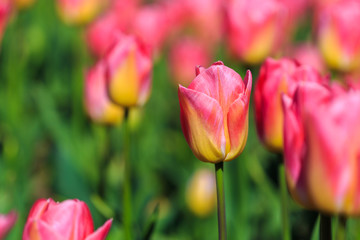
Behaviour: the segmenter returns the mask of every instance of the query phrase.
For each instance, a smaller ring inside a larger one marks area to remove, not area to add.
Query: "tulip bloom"
[[[107,77],[108,90],[111,100],[115,103],[124,107],[142,106],[147,100],[150,94],[151,86],[152,62],[149,50],[142,44],[142,42],[133,36],[128,36],[124,35],[119,38],[114,46],[110,50],[105,58],[105,60],[107,71]]]
[[[195,172],[188,184],[186,194],[186,198],[187,204],[191,211],[198,216],[203,217],[209,215],[214,209],[216,205],[216,182],[214,173],[211,171],[206,169],[202,169]]]
[[[248,70],[243,83],[243,81],[239,74],[227,67],[221,62],[217,62],[208,68],[197,67],[196,71],[197,75],[188,88],[179,85],[178,93],[180,105],[180,116],[182,129],[186,139],[195,156],[200,160],[206,162],[218,163],[224,161],[230,161],[237,157],[242,151],[245,146],[248,132],[248,110],[252,81],[251,73]]]
[[[57,5],[59,14],[61,18],[65,23],[70,24],[83,24],[87,23],[93,19],[100,11],[104,5],[105,0],[57,0]]]
[[[50,239],[59,240],[67,239],[80,240],[105,240],[112,223],[112,219],[108,220],[104,225],[94,232],[93,222],[90,211],[85,203],[76,199],[74,200],[69,200],[59,203],[54,202],[52,199],[44,200],[46,199],[39,199],[33,206],[29,214],[23,233],[23,240],[46,240]]]
[[[10,212],[10,213],[6,215],[1,215],[0,213],[0,239],[4,239],[7,234],[11,229],[15,223],[17,219],[17,213],[15,212]]]
[[[276,51],[281,42],[284,38],[284,30],[287,13],[285,6],[276,0],[250,0],[232,0],[227,4],[226,11],[226,22],[228,34],[228,39],[231,52],[232,52],[243,60],[251,64],[257,64]]]
[[[124,109],[117,105],[111,102],[108,96],[106,87],[105,76],[105,69],[103,64],[100,61],[96,66],[89,70],[86,75],[85,86],[85,107],[90,117],[96,122],[110,124],[117,124],[121,122],[123,118],[124,114]]]
[[[358,144],[360,137],[360,126],[358,122],[360,115],[360,96],[358,91],[333,91],[328,87],[315,83],[304,83],[299,85],[293,99],[283,95],[284,117],[284,152],[287,181],[290,192],[297,202],[308,208],[334,214],[360,215],[360,198],[359,164],[358,155],[360,148]]]
[[[322,82],[326,80],[319,75],[319,73],[309,66],[299,64],[293,60],[288,59],[274,60],[269,57],[261,67],[258,79],[256,83],[254,96],[255,110],[255,117],[258,134],[265,145],[271,150],[277,152],[281,152],[283,148],[283,116],[281,100],[281,94],[284,93],[293,96],[297,83],[305,81],[314,82]]]
[[[317,14],[317,27],[318,43],[323,56],[329,66],[335,69],[345,71],[352,71],[360,67],[360,30],[357,25],[360,20],[360,1],[339,1],[322,8],[319,8]]]
[[[182,85],[187,87],[193,79],[194,71],[194,66],[198,65],[202,65],[202,66],[210,64],[210,55],[206,48],[199,42],[194,39],[190,39],[181,39],[172,45],[170,53],[169,59],[171,74],[173,77],[175,82]]]

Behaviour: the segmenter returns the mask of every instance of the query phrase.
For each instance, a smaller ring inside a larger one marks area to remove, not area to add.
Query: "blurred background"
[[[186,143],[180,124],[177,84],[188,85],[195,75],[194,66],[200,64],[207,67],[213,62],[220,60],[244,77],[246,69],[251,69],[255,85],[261,63],[268,56],[278,57],[285,56],[297,57],[300,62],[305,51],[298,51],[298,45],[311,50],[312,64],[323,73],[328,73],[324,59],[319,53],[317,27],[317,7],[326,8],[324,1],[235,1],[207,0],[185,1],[126,1],[116,0],[96,5],[96,1],[88,0],[87,4],[95,4],[95,10],[82,10],[81,0],[71,1],[36,0],[32,1],[13,1],[8,9],[2,9],[1,27],[3,32],[0,55],[0,213],[6,213],[13,209],[19,213],[18,221],[6,239],[20,239],[29,210],[36,199],[50,197],[57,201],[73,198],[77,198],[87,203],[91,211],[96,229],[110,218],[115,218],[108,239],[123,239],[122,205],[124,126],[120,123],[113,126],[95,123],[87,116],[84,100],[84,84],[86,71],[102,58],[108,48],[97,42],[96,37],[103,36],[108,46],[106,32],[120,31],[136,35],[150,45],[153,53],[153,82],[151,95],[144,107],[130,110],[131,136],[132,189],[134,230],[137,239],[141,239],[151,231],[151,239],[217,239],[217,223],[215,193],[214,166],[197,160]],[[250,111],[248,142],[244,151],[236,160],[225,163],[225,186],[228,233],[228,239],[280,239],[282,229],[278,166],[283,156],[267,151],[258,138],[255,127],[252,104]],[[309,239],[316,234],[317,213],[305,210],[295,204],[289,196],[290,222],[293,239]],[[342,78],[355,67],[343,67],[329,60],[334,78]],[[360,239],[359,221],[351,218],[348,225],[350,239]],[[112,14],[120,18],[116,24],[105,22]],[[155,229],[150,228],[157,210]],[[110,29],[103,31],[102,23]]]

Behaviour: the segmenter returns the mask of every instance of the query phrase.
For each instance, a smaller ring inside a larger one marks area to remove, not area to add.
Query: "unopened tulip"
[[[147,100],[150,94],[151,89],[152,69],[152,60],[148,48],[139,40],[136,37],[124,35],[119,38],[114,46],[109,51],[105,58],[107,74],[108,91],[112,101],[117,104],[125,107],[142,106]]]
[[[44,199],[39,199],[33,206],[29,214],[23,233],[23,240],[47,240],[51,239],[56,240],[63,240],[67,239],[78,240],[105,240],[112,223],[112,219],[108,220],[105,224],[94,232],[93,222],[90,211],[85,203],[76,199],[74,200],[67,200],[60,203],[55,202],[51,199],[46,200]]]
[[[343,71],[352,71],[358,69],[360,66],[360,28],[358,28],[357,23],[360,22],[360,1],[355,1],[345,0],[329,4],[325,7],[318,9],[317,16],[317,31],[318,43],[323,56],[328,65],[332,68]]]
[[[186,194],[186,198],[187,204],[191,211],[198,216],[203,217],[209,215],[214,209],[216,205],[216,182],[214,172],[206,169],[202,169],[195,172],[188,184]]]
[[[346,92],[333,91],[328,87],[315,83],[301,83],[292,99],[285,95],[283,96],[284,116],[284,146],[285,166],[288,185],[291,194],[296,201],[307,208],[333,214],[360,215],[360,200],[359,161],[358,156],[360,149],[359,145],[360,137],[360,127],[358,123],[360,116],[360,94],[354,91]]]
[[[226,23],[228,34],[228,39],[231,52],[233,53],[244,61],[251,64],[256,64],[261,62],[268,56],[274,53],[284,39],[284,30],[287,13],[285,6],[276,0],[233,0],[226,4]]]
[[[90,22],[100,11],[104,5],[105,0],[57,0],[57,5],[59,14],[61,18],[65,23],[70,24],[84,24]]]
[[[248,109],[252,83],[252,79],[250,71],[248,71],[243,82],[242,78],[233,70],[227,67],[221,62],[217,62],[208,68],[197,67],[196,71],[197,75],[187,89],[180,85],[178,91],[180,106],[180,114],[182,130],[187,141],[195,156],[201,161],[215,163],[232,160],[238,156],[244,148],[246,143],[248,130]]]
[[[281,152],[283,148],[283,114],[281,100],[281,94],[284,93],[293,96],[296,86],[300,82],[321,82],[325,81],[316,70],[307,65],[300,65],[293,60],[284,58],[280,60],[275,60],[270,58],[265,61],[261,68],[258,79],[256,83],[254,95],[255,111],[255,117],[258,134],[265,145],[271,150],[275,152]]]
[[[124,109],[117,105],[111,102],[109,98],[107,93],[105,73],[105,69],[103,63],[99,62],[98,64],[88,71],[86,75],[85,86],[85,105],[87,112],[93,121],[101,123],[110,124],[117,124],[121,122],[123,118],[124,114]]]
[[[171,74],[175,83],[180,84],[186,87],[190,84],[193,79],[195,66],[199,65],[206,66],[210,64],[210,55],[206,47],[202,45],[202,43],[194,39],[187,38],[185,39],[181,39],[172,45],[171,48],[169,59]]]
[[[17,213],[15,212],[11,212],[8,214],[4,215],[0,214],[0,239],[4,239],[5,237],[11,229],[15,223],[17,219]]]

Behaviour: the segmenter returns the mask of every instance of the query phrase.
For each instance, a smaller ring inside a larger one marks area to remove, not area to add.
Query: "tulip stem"
[[[320,240],[331,240],[332,238],[331,221],[331,216],[326,215],[321,213],[320,216]]]
[[[127,240],[131,240],[133,239],[132,232],[132,222],[131,213],[132,209],[131,202],[131,177],[130,156],[131,156],[130,151],[131,144],[130,142],[131,140],[129,122],[128,117],[128,113],[129,109],[125,107],[124,136],[124,174],[123,197],[123,217],[125,232],[125,236]]]
[[[224,184],[223,179],[223,162],[220,162],[215,164],[216,181],[217,193],[217,200],[218,218],[218,222],[219,240],[227,240],[226,227],[225,204]]]
[[[288,198],[288,196],[286,182],[284,165],[280,163],[279,170],[279,177],[281,196],[281,200],[282,220],[282,228],[283,240],[290,240],[291,238],[291,234],[289,220]]]
[[[347,218],[345,216],[341,215],[338,218],[338,224],[336,234],[336,239],[339,240],[345,240],[346,238],[346,226]]]

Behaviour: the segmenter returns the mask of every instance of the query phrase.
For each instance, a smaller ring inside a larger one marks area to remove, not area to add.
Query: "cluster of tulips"
[[[86,112],[94,122],[107,125],[118,125],[124,121],[127,129],[129,112],[144,105],[150,97],[152,82],[152,69],[163,50],[169,48],[169,67],[178,89],[181,127],[186,140],[196,158],[215,165],[215,181],[212,176],[208,177],[211,187],[216,184],[219,231],[219,239],[227,239],[224,187],[224,163],[238,157],[245,147],[248,134],[250,98],[253,85],[252,73],[249,69],[243,77],[220,61],[210,64],[220,43],[224,41],[229,54],[250,66],[262,63],[254,84],[253,101],[256,127],[259,137],[270,152],[283,153],[287,187],[293,199],[302,206],[322,213],[320,237],[327,240],[331,234],[329,216],[339,216],[343,219],[360,214],[359,144],[360,138],[360,85],[358,81],[360,70],[360,28],[354,28],[354,23],[360,22],[360,1],[356,0],[296,0],[180,0],[156,1],[147,5],[138,0],[57,0],[58,15],[68,24],[85,25],[85,41],[96,62],[85,74],[84,100]],[[98,240],[105,239],[112,223],[112,218],[95,232],[90,211],[85,203],[76,199],[58,203],[49,198],[36,201],[29,213],[23,232],[23,239],[65,239]],[[314,30],[318,47],[311,43],[298,47],[291,47],[291,37],[309,9],[312,13]],[[130,158],[128,153],[125,163],[123,194],[123,214],[126,239],[133,239],[131,212],[131,197]],[[14,6],[21,7],[30,6],[34,1],[17,0],[0,2],[0,33],[4,31]],[[16,221],[17,213],[0,216],[0,240],[6,235]],[[194,210],[201,213],[212,207],[200,202]],[[337,72],[336,79],[331,79],[327,67]],[[207,198],[216,204],[211,192]],[[202,195],[208,194],[204,189]]]

